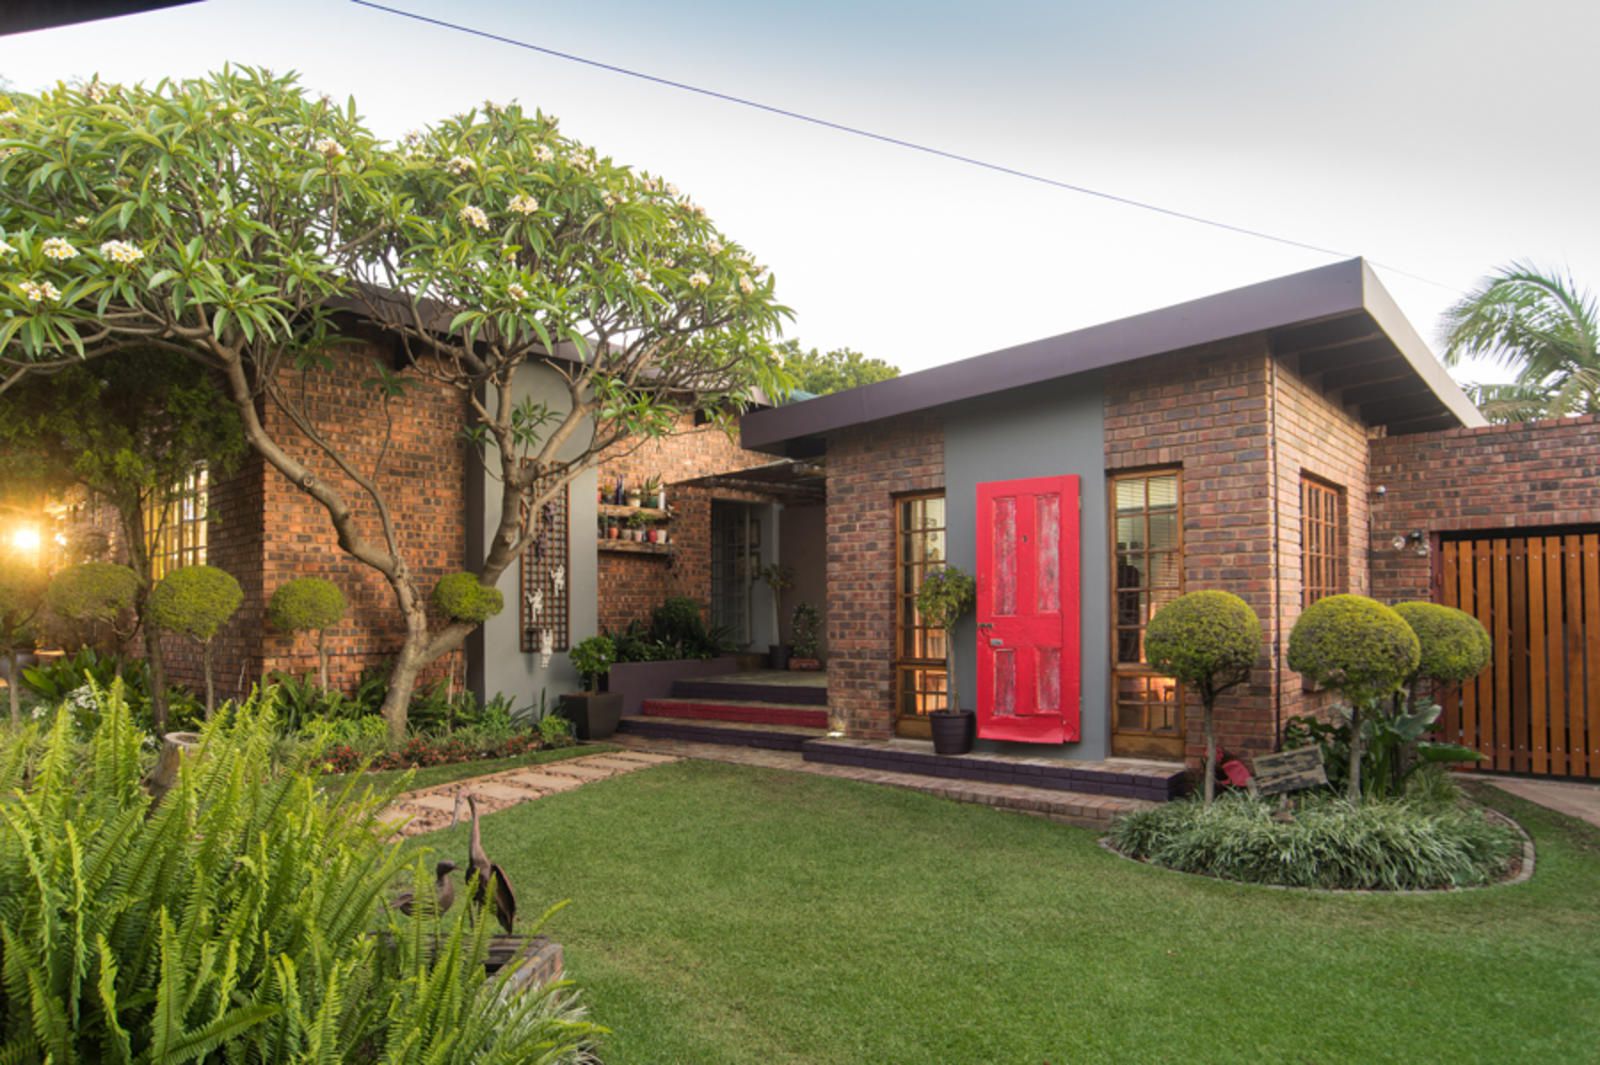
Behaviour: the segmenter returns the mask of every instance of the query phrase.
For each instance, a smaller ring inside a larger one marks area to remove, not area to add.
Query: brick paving
[[[402,794],[381,817],[405,837],[443,829],[457,822],[457,799],[469,791],[477,797],[480,813],[490,813],[601,780],[678,760],[677,756],[663,753],[630,750],[585,756],[454,781]],[[464,805],[460,817],[465,817]]]
[[[805,761],[798,752],[658,739],[620,733],[613,739],[633,751],[806,773],[914,790],[961,802],[981,804],[1039,816],[1084,827],[1103,829],[1119,816],[1155,805],[1143,800],[1062,791],[1054,789],[1001,784],[891,772]]]

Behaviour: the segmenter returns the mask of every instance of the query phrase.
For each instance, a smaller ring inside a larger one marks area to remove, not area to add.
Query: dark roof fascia
[[[1482,424],[1481,417],[1416,335],[1364,261],[1356,258],[974,357],[875,384],[747,415],[740,424],[745,448],[783,453],[785,445],[856,425],[1037,384],[1154,355],[1190,349],[1314,321],[1367,312],[1391,338],[1413,368],[1464,425]]]

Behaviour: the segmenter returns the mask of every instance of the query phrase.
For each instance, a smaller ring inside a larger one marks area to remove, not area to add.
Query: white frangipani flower
[[[90,217],[81,214],[74,217],[73,224],[78,227],[87,227],[90,223]]]
[[[330,138],[323,138],[316,141],[315,150],[330,160],[341,158],[346,154],[346,149],[338,142]]]
[[[534,151],[534,157],[537,162],[544,163],[551,162],[554,158],[554,152],[546,145],[541,144],[536,147]]]
[[[125,265],[134,263],[144,258],[144,252],[133,244],[120,240],[110,240],[101,244],[99,250],[102,257],[114,263]]]
[[[706,242],[706,250],[709,255],[716,256],[724,249],[722,243],[718,240],[714,238]]]
[[[509,207],[511,211],[524,216],[531,215],[538,211],[540,205],[538,200],[532,196],[519,193],[510,200]]]
[[[755,290],[755,285],[748,275],[744,274],[740,274],[738,280],[738,286],[742,294],[752,294]]]
[[[488,217],[482,209],[474,205],[469,204],[464,206],[459,210],[458,215],[461,221],[479,230],[487,230],[489,226]]]
[[[476,169],[477,165],[473,159],[462,155],[457,155],[450,158],[445,165],[446,170],[455,176],[460,176]]]
[[[15,252],[15,248],[7,242],[0,238],[0,256],[4,256],[12,254]]]
[[[60,261],[70,260],[80,253],[65,239],[58,237],[51,237],[44,242],[42,246],[43,254],[48,258]]]
[[[691,288],[707,287],[710,283],[710,277],[703,271],[697,270],[690,275],[687,282]]]
[[[520,302],[526,300],[528,296],[527,290],[519,283],[513,282],[507,286],[507,294],[513,299]]]
[[[37,282],[30,280],[25,280],[19,283],[18,287],[30,302],[53,301],[59,299],[61,294],[57,288],[49,281]]]

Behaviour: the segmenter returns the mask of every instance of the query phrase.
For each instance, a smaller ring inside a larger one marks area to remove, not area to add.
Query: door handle
[[[993,624],[988,622],[977,623],[977,627],[981,630],[992,630]]]

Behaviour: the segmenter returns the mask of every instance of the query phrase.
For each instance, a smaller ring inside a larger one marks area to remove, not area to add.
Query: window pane
[[[1178,480],[1174,474],[1152,476],[1148,480],[1149,507],[1152,511],[1164,508],[1176,508],[1178,501]]]
[[[1119,513],[1130,511],[1142,511],[1146,508],[1145,485],[1145,478],[1125,478],[1116,483],[1116,508]]]

